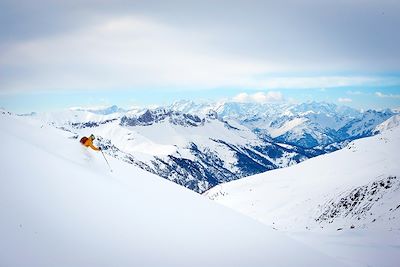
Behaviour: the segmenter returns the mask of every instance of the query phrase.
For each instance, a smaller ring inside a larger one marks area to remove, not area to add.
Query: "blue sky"
[[[400,106],[400,35],[396,33],[400,27],[400,2],[391,0],[336,1],[320,0],[273,0],[163,1],[157,0],[139,1],[117,0],[113,1],[93,0],[58,1],[42,0],[31,1],[3,0],[0,4],[0,17],[3,25],[8,25],[0,29],[0,106],[16,112],[44,111],[75,106],[94,106],[115,104],[125,107],[134,105],[165,104],[181,99],[203,100],[270,101],[326,101],[361,108],[383,108]]]

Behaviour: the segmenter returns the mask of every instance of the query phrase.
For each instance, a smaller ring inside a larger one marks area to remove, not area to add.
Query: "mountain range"
[[[326,103],[313,102],[298,104],[266,104],[227,102],[205,103],[197,103],[190,101],[179,101],[167,106],[152,108],[138,108],[126,110],[114,106],[101,109],[87,109],[77,108],[58,112],[33,114],[31,117],[69,132],[75,138],[93,133],[98,137],[97,142],[108,154],[177,183],[197,192],[201,193],[219,184],[256,174],[293,165],[313,157],[337,150],[355,139],[373,135],[376,127],[397,113],[391,110],[373,110],[361,111],[347,107]]]

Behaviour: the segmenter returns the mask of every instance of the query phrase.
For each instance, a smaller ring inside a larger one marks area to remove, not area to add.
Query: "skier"
[[[113,171],[109,163],[104,154],[102,149],[93,145],[93,140],[95,140],[95,137],[92,133],[89,137],[85,137],[85,136],[80,139],[80,143],[86,147],[89,147],[96,151],[100,151],[102,154],[110,170],[110,172],[114,172]]]
[[[101,151],[101,148],[99,147],[97,147],[93,145],[93,141],[95,138],[96,137],[92,134],[88,137],[82,137],[80,141],[80,143],[86,147],[89,147],[96,151]]]

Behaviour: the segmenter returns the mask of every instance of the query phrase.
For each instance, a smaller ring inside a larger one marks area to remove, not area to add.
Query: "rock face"
[[[375,222],[381,214],[373,212],[374,206],[379,206],[382,198],[386,198],[393,194],[399,194],[400,184],[400,179],[395,176],[389,176],[365,185],[356,187],[340,194],[334,199],[329,200],[326,204],[320,206],[321,211],[321,215],[316,218],[316,222],[322,224],[333,223],[337,220],[354,220],[358,221],[362,220],[364,221],[369,219],[370,223]],[[400,208],[400,203],[394,203],[392,208],[387,211],[391,213],[395,216],[395,212]]]
[[[172,124],[176,125],[187,126],[191,126],[195,127],[204,124],[204,120],[200,119],[198,116],[194,115],[177,112],[171,110],[161,109],[157,109],[155,110],[147,110],[142,114],[138,116],[133,116],[129,117],[127,116],[122,116],[120,124],[122,126],[147,126],[167,120]]]

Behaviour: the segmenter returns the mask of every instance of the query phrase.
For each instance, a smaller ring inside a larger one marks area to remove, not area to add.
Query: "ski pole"
[[[110,170],[110,172],[114,172],[113,171],[109,163],[104,154],[102,150],[100,150],[108,166]]]

